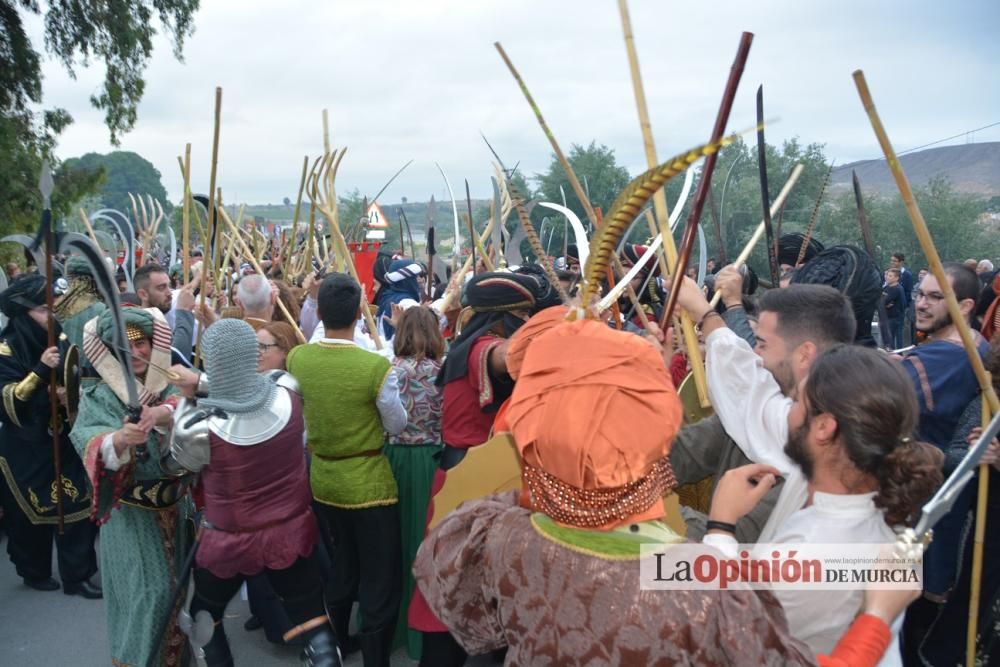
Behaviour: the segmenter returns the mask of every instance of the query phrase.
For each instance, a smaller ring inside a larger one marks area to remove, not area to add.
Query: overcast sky
[[[338,192],[356,188],[371,197],[407,159],[415,161],[382,197],[385,203],[448,197],[433,162],[441,163],[458,194],[468,177],[473,196],[490,196],[490,156],[478,133],[483,131],[504,160],[531,174],[547,169],[551,148],[492,43],[500,41],[525,80],[563,149],[595,140],[614,148],[619,162],[635,174],[646,167],[616,1],[612,0],[543,1],[343,0],[203,0],[181,63],[174,58],[166,38],[157,37],[136,129],[122,138],[121,149],[139,152],[159,169],[170,198],[176,202],[182,187],[176,160],[187,142],[193,143],[193,189],[207,191],[215,86],[224,88],[218,183],[227,202],[276,203],[296,195],[303,156],[322,153],[321,110],[329,109],[333,145],[350,147],[338,176]],[[753,125],[756,85],[765,84],[765,116],[781,120],[766,131],[770,143],[797,136],[804,142],[822,142],[838,163],[881,156],[850,76],[861,67],[897,152],[999,121],[1000,1],[942,2],[938,0],[805,2],[801,0],[744,2],[631,0],[630,11],[660,159],[707,140],[742,30],[756,34],[729,125],[732,131]],[[104,68],[97,63],[70,80],[57,60],[44,62],[44,105],[65,107],[76,120],[59,141],[60,158],[113,150],[101,115],[87,100],[100,86]],[[975,141],[1000,140],[1000,126],[975,134]],[[28,22],[36,47],[41,46],[41,21]]]

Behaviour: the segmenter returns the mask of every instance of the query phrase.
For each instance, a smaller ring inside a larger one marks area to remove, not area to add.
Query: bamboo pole
[[[988,422],[990,416],[1000,412],[1000,402],[980,356],[968,323],[961,310],[951,284],[947,276],[928,228],[916,202],[909,183],[879,117],[862,70],[856,70],[853,76],[861,100],[899,190],[930,269],[934,275],[944,296],[950,317],[957,329],[982,392],[984,408],[984,424]],[[966,664],[971,667],[975,664],[975,645],[977,632],[979,600],[981,585],[983,539],[985,527],[989,466],[980,464],[977,506],[978,511],[973,550],[973,561],[966,647]]]
[[[303,163],[301,177],[293,215],[293,222],[289,246],[285,265],[291,268],[291,265],[297,237],[297,229],[299,221],[302,199],[306,181],[309,159],[307,154],[303,159]]]
[[[191,144],[187,143],[185,147],[185,152],[183,166],[183,191],[182,214],[182,246],[183,250],[182,263],[182,270],[183,278],[182,283],[186,284],[191,281],[190,268],[190,203],[191,199],[190,182],[191,152]]]
[[[207,247],[213,240],[211,235],[217,223],[216,199],[215,198],[220,130],[222,95],[222,88],[216,86],[214,116],[213,141],[210,166],[209,201],[207,214],[207,227],[208,237],[202,237],[206,247],[203,253],[199,311],[204,310],[206,300],[207,270],[207,262],[211,259],[213,273],[218,274],[220,257],[217,249],[220,240],[217,235],[212,248]],[[197,366],[200,358],[200,344],[205,327],[199,327],[199,331],[195,354],[194,365]]]
[[[78,209],[82,221],[89,236],[98,250],[102,250],[97,238],[94,230],[82,207]]]
[[[788,179],[777,197],[772,204],[770,210],[772,217],[780,210],[796,182],[804,169],[803,164],[797,164],[793,169]],[[745,246],[733,264],[737,268],[743,266],[749,258],[755,246],[766,233],[766,223],[762,220]],[[713,310],[721,298],[721,291],[717,291],[709,303]]]
[[[659,163],[657,156],[639,64],[626,0],[618,0],[626,48],[648,168],[656,167]],[[707,408],[712,405],[708,397],[705,369],[693,322],[687,312],[681,312],[681,327],[684,333],[683,337],[701,408]],[[669,267],[677,265],[677,250],[669,225],[669,214],[665,188],[661,188],[654,195],[653,200],[655,216],[663,242],[663,253],[658,256],[661,272],[665,276],[672,275]],[[651,223],[654,216],[649,216],[646,221],[650,223],[650,232],[656,233]],[[683,207],[683,201],[678,204]]]
[[[266,278],[264,273],[252,252],[240,235],[238,228],[229,217],[225,210],[220,207],[220,217],[230,230],[231,237],[239,246],[239,252],[249,260],[257,273]],[[287,322],[291,325],[295,332],[296,336],[300,343],[304,344],[308,342],[300,329],[298,324],[291,315],[282,301],[278,299],[276,304]]]

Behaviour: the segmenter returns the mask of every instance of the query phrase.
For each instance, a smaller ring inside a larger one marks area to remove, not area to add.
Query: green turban
[[[140,333],[144,337],[152,339],[154,330],[154,319],[151,314],[140,308],[127,307],[122,309],[122,318],[126,327],[126,335],[129,340],[134,340],[134,337]],[[106,310],[99,317],[97,324],[97,334],[106,345],[114,346],[113,333],[113,322],[110,310]]]
[[[66,272],[69,277],[93,277],[93,271],[89,262],[80,256],[73,256],[66,262]]]

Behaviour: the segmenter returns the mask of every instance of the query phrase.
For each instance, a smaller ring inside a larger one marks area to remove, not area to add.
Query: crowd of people
[[[15,278],[0,296],[6,326],[0,334],[0,496],[9,557],[27,587],[103,600],[113,665],[234,664],[222,617],[244,582],[252,611],[244,630],[263,630],[271,642],[300,646],[305,665],[339,665],[346,655],[360,651],[365,667],[383,667],[400,647],[423,667],[454,667],[481,653],[509,665],[951,665],[965,662],[976,485],[971,483],[937,526],[924,560],[924,590],[648,590],[640,584],[640,545],[698,542],[729,555],[742,543],[892,543],[965,456],[981,427],[982,399],[959,329],[971,325],[980,356],[1000,384],[1000,338],[997,327],[1000,280],[988,260],[943,265],[966,322],[952,321],[938,277],[923,269],[914,277],[898,252],[884,273],[864,251],[787,234],[778,243],[781,284],[765,286],[749,268],[710,264],[701,284],[684,276],[677,304],[695,322],[703,359],[690,358],[679,332],[655,326],[673,282],[649,261],[617,304],[602,313],[579,301],[581,262],[572,244],[547,272],[536,264],[434,277],[420,261],[383,251],[376,258],[371,285],[318,266],[303,277],[283,275],[277,261],[259,273],[236,261],[217,282],[199,250],[174,267],[149,262],[118,282],[120,309],[110,308],[101,290],[104,268],[71,256],[52,313],[46,306],[47,279],[35,269]],[[988,507],[976,654],[977,664],[1000,664],[1000,507],[993,492]],[[697,421],[683,410],[678,391],[695,364],[703,363],[713,414]],[[516,489],[461,470],[478,458],[482,470],[516,459]],[[711,502],[676,503],[677,491],[708,484]],[[1000,443],[993,442],[983,459],[994,485],[1000,477]],[[641,261],[648,248],[624,243],[619,258],[626,269]],[[78,377],[64,372],[71,345],[79,351]],[[59,402],[58,423],[50,421],[52,400]],[[467,502],[449,510],[457,489]],[[51,571],[54,540],[60,582]],[[54,368],[62,386],[49,392]]]

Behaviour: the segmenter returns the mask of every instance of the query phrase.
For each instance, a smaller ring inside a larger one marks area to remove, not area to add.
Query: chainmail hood
[[[277,385],[256,371],[259,351],[255,332],[245,321],[228,318],[220,320],[207,329],[202,339],[202,350],[209,382],[209,397],[199,400],[199,405],[206,407],[217,407],[229,413],[246,414],[257,412],[268,407],[277,393]]]

